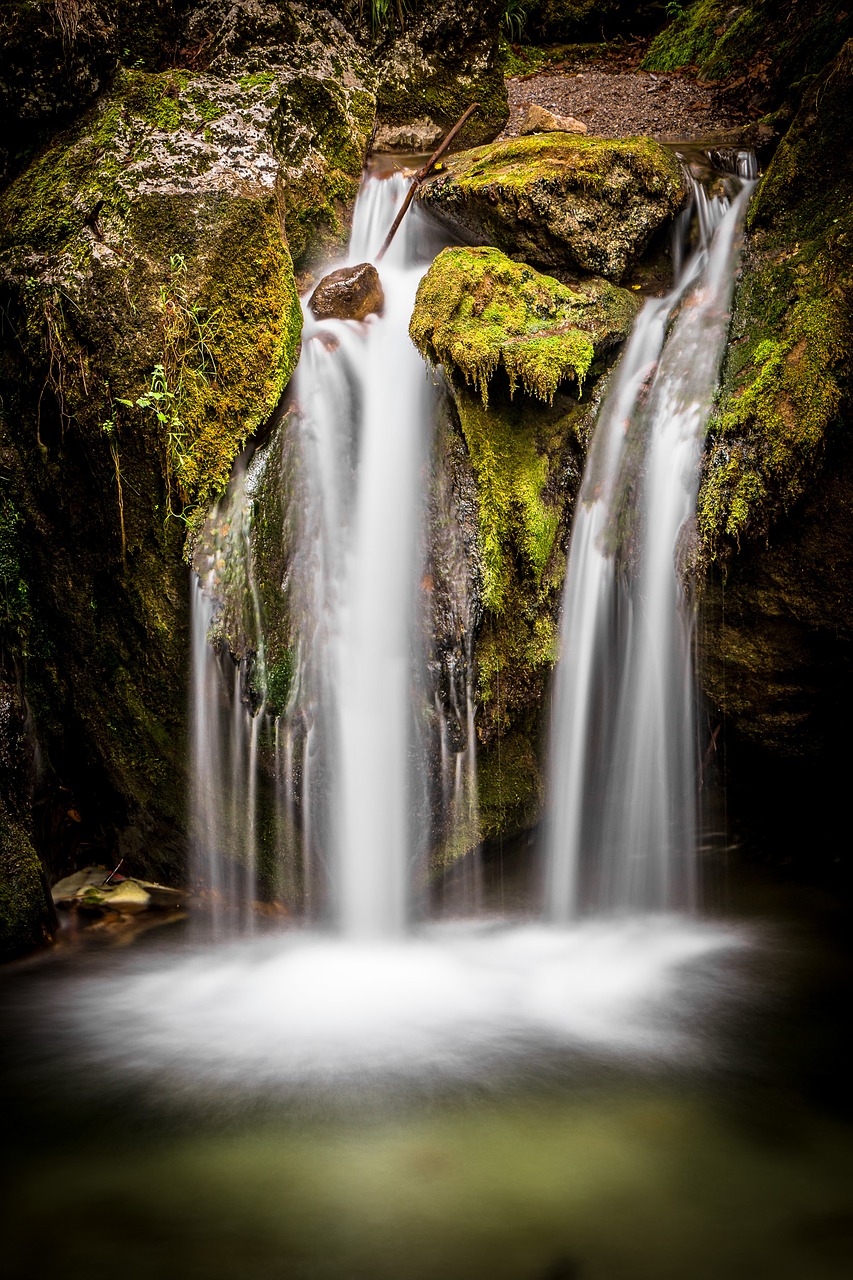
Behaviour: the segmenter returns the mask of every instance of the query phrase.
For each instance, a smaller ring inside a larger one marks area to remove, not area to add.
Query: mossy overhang
[[[493,245],[536,266],[563,267],[619,281],[657,233],[685,203],[688,193],[687,179],[675,153],[646,136],[612,141],[557,132],[503,140],[452,156],[437,175],[421,185],[417,196],[422,205],[462,238]]]
[[[640,304],[630,292],[600,279],[588,279],[571,288],[492,247],[459,247],[446,249],[437,257],[419,285],[409,333],[424,357],[476,388],[487,405],[490,382],[501,368],[507,375],[511,397],[519,386],[524,393],[551,402],[559,386],[569,380],[580,390],[596,356],[625,340]]]

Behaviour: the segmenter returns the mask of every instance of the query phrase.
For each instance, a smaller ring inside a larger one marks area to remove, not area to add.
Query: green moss
[[[788,93],[793,82],[820,70],[852,32],[848,6],[840,0],[817,0],[807,15],[777,0],[749,0],[747,4],[733,5],[726,0],[695,0],[654,39],[641,65],[649,71],[671,71],[687,65],[696,66],[705,79],[725,79],[744,74],[753,78],[753,93],[778,85],[777,92]]]
[[[30,838],[21,822],[11,816],[0,803],[0,961],[9,959],[49,943],[52,932],[53,915],[48,902],[40,864]]]
[[[631,294],[602,282],[573,290],[553,279],[507,257],[495,248],[444,249],[421,282],[410,326],[411,337],[426,358],[462,375],[467,383],[476,387],[487,406],[489,383],[500,369],[508,376],[511,397],[519,385],[529,394],[551,403],[559,386],[569,379],[581,389],[597,351],[626,335],[637,306]]]
[[[615,161],[635,178],[645,192],[664,192],[673,187],[680,191],[683,180],[679,164],[673,153],[646,136],[614,140],[563,134],[539,134],[502,140],[453,157],[453,178],[463,191],[476,192],[494,184],[509,191],[527,188],[539,179],[550,181],[563,176],[575,187],[592,191],[608,190],[611,200],[626,202],[631,194],[631,188],[623,182],[614,188],[608,183]]]
[[[846,192],[835,183],[834,175],[853,150],[853,74],[853,49],[848,45],[824,81],[809,92],[800,113],[769,167],[750,213],[752,239],[736,301],[731,344],[724,369],[720,402],[712,420],[699,506],[699,523],[707,558],[724,557],[745,540],[761,537],[805,495],[818,473],[850,395],[850,363],[853,346],[853,220]]]
[[[517,730],[506,734],[480,753],[478,760],[478,792],[481,838],[485,840],[505,839],[534,825],[540,817],[545,795],[545,787],[540,757],[533,734]]]

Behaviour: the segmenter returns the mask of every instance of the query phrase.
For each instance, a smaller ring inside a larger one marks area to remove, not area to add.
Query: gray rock
[[[587,127],[583,122],[573,117],[558,115],[534,103],[530,106],[519,131],[521,135],[527,135],[545,132],[564,132],[583,135],[588,132]]]

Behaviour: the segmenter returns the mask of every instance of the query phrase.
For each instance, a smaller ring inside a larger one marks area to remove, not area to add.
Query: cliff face
[[[799,814],[796,837],[789,828],[784,845],[800,840],[802,826],[837,813],[839,776],[843,772],[852,692],[853,491],[851,487],[850,354],[853,343],[853,224],[847,179],[853,148],[853,44],[848,43],[807,92],[756,193],[750,216],[749,243],[737,298],[719,402],[710,430],[698,513],[705,560],[703,667],[707,698],[730,727],[730,773],[735,776],[742,755],[763,780],[755,802],[774,814],[772,798],[782,780],[802,776],[797,791],[818,782],[820,799],[814,805],[785,802],[787,815]]]

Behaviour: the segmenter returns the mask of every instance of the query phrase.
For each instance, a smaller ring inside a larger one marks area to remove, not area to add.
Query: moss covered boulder
[[[74,120],[97,94],[107,88],[120,62],[153,71],[168,63],[177,46],[182,7],[165,0],[6,0],[0,11],[0,119],[4,125],[0,142],[0,178],[8,166],[45,136],[47,129]]]
[[[154,878],[180,879],[184,862],[185,726],[188,581],[182,558],[188,526],[227,482],[235,456],[275,407],[298,356],[301,317],[284,230],[282,184],[268,129],[276,110],[265,87],[187,73],[127,72],[77,126],[45,149],[0,197],[0,289],[5,320],[0,355],[5,597],[4,644],[15,655],[41,746],[38,804],[45,818],[38,846],[51,877],[72,871],[81,849]]]
[[[805,838],[805,855],[815,839],[791,819],[798,812],[809,826],[837,813],[840,779],[849,756],[849,720],[853,695],[853,481],[850,354],[853,347],[853,220],[849,178],[853,152],[853,46],[849,43],[823,76],[806,91],[800,110],[761,182],[750,213],[749,235],[718,406],[710,424],[699,503],[699,525],[707,573],[704,591],[706,623],[703,632],[705,684],[712,707],[726,719],[732,766],[744,761],[756,783],[753,798],[775,822],[779,787],[792,796],[796,769],[800,787],[815,785],[815,804],[783,805],[788,818],[777,827],[780,846]]]
[[[521,831],[538,820],[544,793],[541,750],[545,690],[556,656],[557,615],[566,566],[566,547],[573,505],[602,376],[631,326],[639,304],[631,293],[598,279],[571,289],[492,248],[457,248],[440,253],[421,284],[409,332],[427,359],[444,367],[450,401],[439,425],[441,436],[431,515],[432,673],[446,724],[452,726],[466,700],[458,675],[473,660],[478,714],[479,834],[488,840]],[[439,860],[463,853],[456,830]],[[457,725],[456,736],[464,746],[464,726]]]
[[[588,280],[572,289],[491,247],[446,249],[437,257],[420,285],[410,327],[411,337],[426,358],[462,376],[465,382],[476,388],[487,405],[489,383],[500,369],[508,381],[510,398],[519,386],[529,395],[552,402],[559,385],[572,380],[580,390],[596,356],[625,339],[639,305],[632,294],[602,280]]]
[[[668,223],[687,197],[685,179],[676,156],[649,138],[639,138],[616,141],[555,133],[499,141],[452,157],[443,173],[422,185],[418,197],[423,206],[463,238],[491,244],[535,265],[592,273],[618,281],[647,246],[655,233]]]

